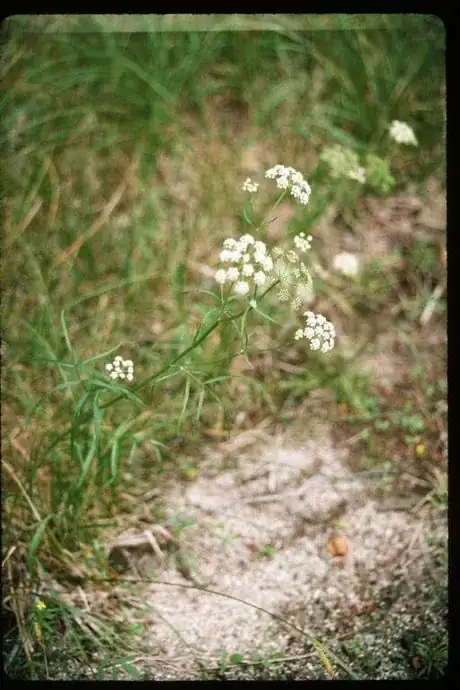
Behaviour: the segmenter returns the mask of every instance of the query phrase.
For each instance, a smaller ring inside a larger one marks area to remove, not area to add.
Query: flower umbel
[[[253,182],[251,178],[248,177],[245,181],[242,186],[243,191],[246,191],[252,194],[257,192],[259,185],[258,183]]]
[[[265,243],[261,241],[256,241],[252,235],[246,233],[238,241],[231,238],[226,239],[223,244],[223,249],[220,253],[220,259],[223,264],[227,264],[229,268],[219,268],[215,274],[215,280],[222,285],[228,282],[234,283],[235,294],[244,295],[250,291],[252,282],[255,286],[263,286],[266,282],[270,273],[273,269],[273,261],[268,252]]]
[[[413,130],[410,126],[403,122],[394,119],[390,126],[390,135],[397,143],[414,145],[417,146],[418,142],[416,138]]]
[[[265,177],[269,179],[276,179],[278,188],[286,190],[289,189],[291,196],[298,200],[301,204],[305,205],[308,203],[311,192],[311,188],[307,181],[304,179],[302,174],[291,167],[287,167],[282,165],[276,165],[265,172]]]
[[[38,610],[42,610],[47,608],[46,603],[41,600],[39,600],[36,605],[36,607]]]
[[[120,356],[116,356],[112,363],[105,364],[105,369],[110,373],[110,377],[114,380],[119,379],[125,379],[130,382],[134,380],[133,369],[134,366],[132,360],[125,360]]]
[[[311,350],[320,350],[324,353],[328,352],[334,347],[335,335],[335,329],[332,323],[327,320],[323,315],[319,314],[315,315],[311,310],[304,313],[306,317],[306,327],[302,329],[298,329],[295,334],[295,340],[305,338],[309,341]]]

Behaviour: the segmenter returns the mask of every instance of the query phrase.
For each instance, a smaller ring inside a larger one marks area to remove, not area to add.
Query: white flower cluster
[[[311,247],[312,239],[313,239],[310,233],[307,237],[303,231],[300,234],[294,237],[294,243],[296,247],[299,251],[304,252],[308,251]]]
[[[418,142],[416,138],[413,130],[410,126],[403,122],[396,120],[391,123],[390,128],[390,135],[397,143],[414,145],[417,146]]]
[[[336,178],[344,176],[361,183],[365,183],[366,179],[365,169],[359,165],[359,160],[357,154],[352,150],[340,145],[336,145],[324,149],[320,155],[320,159],[327,163],[330,167],[332,176]]]
[[[304,179],[302,174],[291,167],[287,167],[282,165],[277,165],[265,172],[265,177],[269,179],[276,179],[277,185],[280,189],[290,189],[291,196],[299,200],[300,203],[305,205],[308,203],[311,192],[311,188],[307,181]]]
[[[334,269],[338,271],[347,276],[352,277],[357,275],[359,270],[359,263],[357,257],[353,254],[345,252],[337,254],[334,258],[333,263]]]
[[[328,321],[323,315],[319,314],[315,315],[311,310],[304,313],[306,317],[306,327],[303,329],[298,329],[295,335],[295,340],[305,338],[309,341],[311,350],[320,350],[324,353],[328,352],[334,347],[335,331],[333,324]]]
[[[252,194],[257,192],[259,185],[258,183],[253,182],[251,178],[248,177],[245,181],[242,186],[243,191],[246,191]]]
[[[134,366],[132,360],[125,360],[120,356],[116,356],[112,363],[105,364],[105,368],[110,374],[110,378],[115,380],[119,378],[124,379],[131,382],[134,378],[133,371]]]
[[[268,252],[265,243],[261,241],[256,241],[252,235],[246,233],[238,241],[232,238],[226,239],[223,244],[223,249],[220,253],[221,262],[230,266],[226,269],[222,268],[218,269],[215,274],[215,280],[222,285],[228,282],[235,283],[234,288],[236,294],[243,295],[249,293],[251,280],[257,287],[265,284],[268,275],[273,269],[273,262]]]
[[[312,280],[307,267],[301,260],[297,251],[291,249],[287,251],[277,246],[272,252],[276,259],[274,269],[275,276],[280,280],[280,287],[278,293],[278,298],[283,302],[291,300],[291,306],[295,309],[300,309],[304,295],[311,291],[312,284]],[[307,251],[311,247],[312,235],[305,236],[304,232],[294,238],[294,243],[297,249],[301,252]]]

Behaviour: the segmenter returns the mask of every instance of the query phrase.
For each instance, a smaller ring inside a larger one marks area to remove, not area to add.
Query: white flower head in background
[[[310,349],[315,350],[320,350],[324,353],[330,351],[334,346],[336,332],[333,324],[326,319],[323,315],[308,311],[303,314],[306,318],[306,324],[305,328],[296,330],[295,339],[298,340],[304,338],[308,340],[310,345]]]
[[[287,167],[282,165],[276,165],[265,172],[265,177],[269,179],[275,179],[277,184],[278,188],[286,190],[289,189],[291,196],[296,199],[302,204],[305,205],[308,203],[311,192],[311,188],[308,182],[304,179],[302,174],[291,167]]]
[[[333,264],[334,269],[349,277],[354,277],[358,274],[359,270],[359,263],[358,258],[353,254],[344,252],[338,254],[334,257]]]
[[[133,381],[134,377],[133,370],[134,366],[132,360],[125,360],[120,356],[116,356],[112,363],[105,364],[105,368],[109,373],[110,377],[114,380],[121,379],[125,379],[130,382]]]
[[[359,159],[356,153],[351,149],[338,144],[333,146],[325,148],[320,155],[320,159],[328,164],[330,168],[332,177],[336,178],[345,177],[357,181],[362,184],[366,181],[365,169],[359,165]]]
[[[397,143],[413,145],[417,146],[418,142],[416,138],[413,130],[410,126],[403,122],[396,120],[391,123],[390,128],[390,135]]]
[[[355,169],[348,172],[348,178],[357,181],[363,185],[366,181],[366,173],[364,168],[363,167],[359,167]]]
[[[246,191],[252,194],[257,192],[259,185],[258,183],[253,182],[251,178],[248,177],[245,181],[242,186],[243,191]]]

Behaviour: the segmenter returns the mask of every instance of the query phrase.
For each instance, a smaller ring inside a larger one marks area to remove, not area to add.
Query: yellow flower
[[[422,456],[425,454],[425,447],[423,443],[420,443],[416,445],[415,450],[417,455]]]
[[[40,610],[45,609],[47,608],[45,603],[41,600],[36,604],[36,608]]]
[[[86,558],[90,558],[93,556],[93,552],[91,548],[87,547],[83,552],[83,556]]]

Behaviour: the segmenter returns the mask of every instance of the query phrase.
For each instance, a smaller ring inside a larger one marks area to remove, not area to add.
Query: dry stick
[[[124,176],[122,181],[115,191],[111,198],[99,216],[86,233],[78,237],[76,241],[59,255],[55,263],[55,267],[63,264],[69,257],[80,249],[82,245],[94,236],[108,220],[114,210],[121,200],[139,162],[139,154],[128,168]]]
[[[23,486],[20,480],[14,471],[5,460],[2,460],[2,465],[8,472],[18,486],[26,500],[35,518],[39,522],[43,521],[36,508]]]

